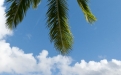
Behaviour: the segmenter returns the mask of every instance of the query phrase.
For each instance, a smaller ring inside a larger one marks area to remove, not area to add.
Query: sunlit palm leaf
[[[67,5],[66,0],[48,0],[49,4],[48,2],[48,8],[49,6],[47,13],[48,18],[47,19],[48,27],[50,30],[50,37],[52,42],[53,40],[56,49],[60,51],[62,55],[63,54],[67,54],[69,51],[70,50],[71,50],[73,42],[72,33],[71,35],[70,29],[68,25],[67,11],[68,9],[66,5]]]
[[[7,22],[6,23],[8,28],[11,29],[15,28],[18,24],[19,23],[22,21],[28,9],[28,7],[29,9],[32,3],[33,5],[33,7],[37,7],[37,3],[38,4],[40,0],[7,0],[6,2],[12,3],[11,4],[11,5],[7,12],[6,11]]]
[[[96,21],[96,17],[92,14],[87,4],[88,2],[88,0],[77,0],[78,3],[82,10],[84,14],[86,19],[89,23],[94,23],[92,22]]]
[[[68,0],[48,0],[48,8],[49,6],[47,13],[47,24],[49,25],[47,25],[50,30],[50,36],[51,42],[54,42],[55,48],[61,52],[61,54],[66,54],[71,50],[73,42],[73,37],[70,31],[70,29],[68,25],[68,18],[67,13],[68,9],[67,7],[67,3],[66,1]],[[5,1],[11,4],[9,9],[7,10],[6,15],[7,19],[6,23],[8,28],[11,29],[15,28],[23,19],[27,11],[30,6],[33,6],[33,8],[36,8],[40,2],[42,0],[7,0]],[[81,7],[84,14],[86,18],[86,20],[90,23],[92,23],[97,20],[96,19],[94,15],[91,12],[87,4],[88,2],[88,0],[77,0],[78,3],[80,7]]]

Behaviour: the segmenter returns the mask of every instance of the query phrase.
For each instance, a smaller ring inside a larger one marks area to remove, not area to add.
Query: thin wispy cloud
[[[106,59],[107,56],[105,55],[99,55],[98,58],[101,59]]]
[[[28,39],[31,39],[32,35],[30,34],[28,34],[26,35]]]
[[[34,57],[32,53],[26,53],[18,47],[10,47],[10,43],[7,43],[5,39],[4,38],[5,36],[10,35],[13,33],[7,30],[5,23],[6,19],[4,15],[5,13],[5,7],[3,7],[4,1],[5,0],[0,0],[0,74],[4,75],[4,73],[11,75],[120,75],[121,73],[121,60],[111,59],[113,60],[109,61],[105,59],[98,61],[100,62],[92,61],[87,62],[84,60],[80,60],[80,62],[76,62],[76,63],[72,65],[71,63],[73,63],[73,59],[70,57],[59,55],[51,57],[49,57],[48,52],[47,50],[42,50],[39,55],[35,56]]]

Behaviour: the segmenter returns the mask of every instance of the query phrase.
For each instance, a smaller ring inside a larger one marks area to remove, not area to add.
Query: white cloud
[[[106,59],[107,56],[105,55],[99,55],[98,58],[102,59]]]
[[[45,50],[42,51],[38,56],[34,57],[32,53],[23,53],[25,52],[17,47],[10,47],[10,43],[6,43],[6,40],[5,42],[4,37],[7,35],[11,35],[12,32],[10,32],[6,29],[5,22],[6,19],[4,15],[5,13],[5,8],[2,6],[4,2],[4,0],[0,0],[0,74],[5,73],[7,73],[13,75],[120,75],[121,73],[121,61],[119,60],[113,59],[110,61],[106,61],[108,60],[104,59],[98,62],[92,61],[86,62],[85,60],[81,60],[81,61],[74,64],[75,65],[70,64],[72,63],[72,59],[73,58],[59,55],[53,57],[49,57],[48,54],[49,53]]]
[[[56,69],[56,66],[59,66],[64,65],[62,66],[69,64],[71,60],[69,57],[65,57],[60,55],[50,58],[52,57],[46,57],[48,56],[48,52],[45,50],[41,51],[43,52],[41,53],[36,57],[33,56],[32,53],[27,53],[29,54],[24,53],[23,51],[16,47],[13,47],[11,48],[9,43],[6,43],[4,39],[3,41],[0,41],[0,67],[1,65],[0,69],[0,73],[6,72],[7,73],[14,74],[12,73],[18,74],[22,74],[35,73],[39,73],[43,75],[51,75],[52,73],[51,69],[52,71],[55,67]]]
[[[5,7],[3,7],[4,1],[5,0],[0,0],[0,39],[3,39],[5,36],[10,35],[13,33],[11,32],[7,29],[5,24],[6,20],[5,15]]]
[[[42,51],[38,56],[34,57],[32,53],[27,53],[29,54],[24,53],[23,51],[16,47],[13,47],[11,48],[9,43],[6,43],[4,39],[3,41],[0,41],[0,70],[0,74],[4,72],[7,73],[15,75],[19,74],[26,75],[39,75],[37,74],[44,75],[120,75],[121,71],[121,61],[119,60],[113,59],[110,61],[106,61],[108,60],[104,59],[98,62],[92,61],[86,62],[85,60],[81,60],[81,62],[78,62],[73,65],[71,65],[72,61],[71,57],[69,57],[58,55],[53,57],[49,57],[48,54],[49,53],[45,50]]]

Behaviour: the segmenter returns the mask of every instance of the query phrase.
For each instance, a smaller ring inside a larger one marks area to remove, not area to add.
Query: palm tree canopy
[[[50,31],[49,33],[50,37],[50,41],[54,43],[55,48],[62,54],[67,54],[72,48],[73,41],[73,37],[68,24],[68,7],[67,0],[48,0],[48,5],[47,3],[48,9],[46,14],[47,16],[47,27],[48,27]],[[19,23],[22,22],[23,19],[26,14],[27,10],[32,6],[33,8],[37,8],[39,3],[42,1],[40,0],[7,0],[5,1],[11,4],[9,8],[7,10],[6,15],[7,19],[6,24],[9,29],[13,29],[16,28]],[[88,0],[77,0],[78,3],[82,10],[82,11],[84,14],[87,21],[87,22],[92,23],[97,20],[96,19],[95,17],[91,12],[88,5]]]

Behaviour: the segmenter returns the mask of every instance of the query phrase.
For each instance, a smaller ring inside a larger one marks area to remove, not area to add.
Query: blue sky
[[[121,1],[119,0],[115,1],[105,0],[90,0],[89,5],[93,13],[97,18],[97,20],[94,24],[90,25],[91,24],[87,23],[82,12],[77,3],[75,0],[71,1],[68,0],[69,12],[69,24],[74,37],[74,42],[72,51],[66,56],[63,56],[59,55],[59,52],[55,50],[54,45],[50,42],[48,33],[50,32],[46,26],[46,21],[47,1],[43,0],[40,4],[37,9],[33,10],[34,9],[29,9],[23,21],[19,24],[17,28],[10,32],[4,27],[5,25],[5,18],[3,15],[5,11],[3,5],[3,1],[5,0],[1,0],[0,5],[0,12],[2,18],[0,18],[1,22],[0,24],[1,29],[0,34],[0,52],[1,56],[0,59],[2,68],[0,68],[0,75],[28,75],[39,75],[37,74],[44,75],[67,75],[69,72],[69,75],[101,75],[119,75],[121,71],[121,57],[120,59],[121,53],[121,9],[120,11],[121,5]]]

